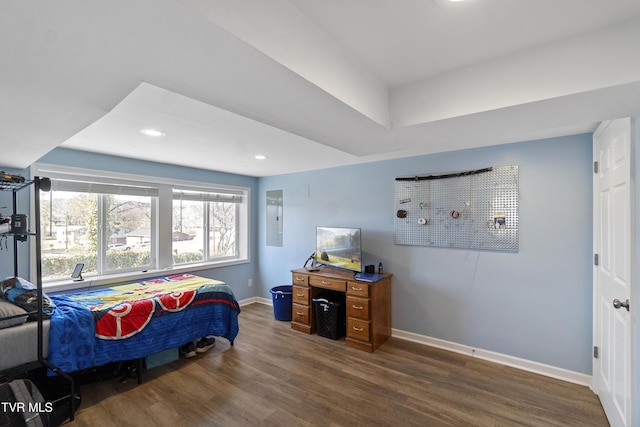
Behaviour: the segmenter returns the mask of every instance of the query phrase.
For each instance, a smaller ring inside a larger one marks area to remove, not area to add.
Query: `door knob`
[[[614,299],[613,302],[613,304],[614,308],[618,309],[621,307],[625,307],[628,312],[629,310],[629,302],[628,298],[627,300],[623,302],[618,299]]]

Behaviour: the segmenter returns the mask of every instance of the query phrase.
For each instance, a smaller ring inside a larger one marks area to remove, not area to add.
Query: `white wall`
[[[640,271],[638,266],[640,266],[640,195],[639,191],[640,187],[640,117],[632,118],[631,142],[633,157],[631,170],[633,187],[631,193],[632,200],[631,204],[635,209],[635,231],[632,242],[635,252],[635,258],[632,263],[632,271],[633,285],[631,291],[631,313],[635,334],[632,338],[632,347],[635,353],[631,374],[634,379],[634,388],[632,398],[636,401],[634,419],[636,426],[640,421],[640,404],[638,404],[638,397],[640,397],[640,308],[638,304],[640,296],[640,282],[639,277]]]

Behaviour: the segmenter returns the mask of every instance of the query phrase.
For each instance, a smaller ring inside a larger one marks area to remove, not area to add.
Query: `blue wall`
[[[363,233],[364,263],[371,264],[383,263],[386,272],[393,273],[393,328],[509,355],[587,374],[591,374],[592,323],[592,142],[590,134],[565,137],[445,153],[258,179],[254,178],[60,149],[56,149],[40,160],[44,163],[100,169],[151,176],[169,176],[179,179],[248,186],[252,191],[252,263],[204,271],[203,275],[229,282],[239,300],[257,295],[270,300],[269,288],[290,282],[290,269],[301,267],[314,248],[316,225],[361,226]],[[398,176],[456,171],[511,164],[519,166],[520,178],[519,218],[520,248],[518,254],[394,245],[393,240],[394,178]],[[266,191],[280,189],[284,192],[284,242],[282,247],[266,246]],[[0,268],[5,272],[7,264],[4,255],[0,260]],[[247,288],[248,278],[254,278],[254,288]]]
[[[393,273],[393,328],[513,356],[587,374],[592,371],[592,135],[580,135],[444,153],[264,178],[260,178],[258,203],[260,232],[258,237],[260,274],[256,291],[268,299],[270,287],[291,282],[289,270],[302,266],[308,255],[314,251],[316,225],[361,227],[365,264],[384,264],[385,272]],[[517,164],[520,172],[519,227],[520,248],[518,253],[504,253],[394,245],[393,241],[394,177],[447,172]],[[265,191],[281,189],[283,193],[284,238],[282,247],[266,246]]]
[[[204,277],[214,278],[225,282],[231,287],[238,300],[246,299],[254,296],[254,289],[247,286],[248,280],[257,276],[257,246],[255,242],[258,229],[256,219],[255,208],[257,201],[257,178],[156,163],[77,151],[57,148],[40,159],[38,163],[42,163],[109,171],[147,176],[153,176],[183,180],[243,186],[251,189],[251,204],[252,210],[250,218],[250,259],[250,263],[199,271],[196,273]],[[22,274],[28,278],[28,271]],[[0,264],[0,268],[4,268],[4,264]],[[28,176],[27,171],[22,174]]]

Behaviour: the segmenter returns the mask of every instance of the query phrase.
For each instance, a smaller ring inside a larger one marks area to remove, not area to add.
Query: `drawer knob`
[[[324,281],[323,279],[322,284],[327,285],[331,284],[331,282],[329,281]]]
[[[355,309],[359,310],[363,310],[363,306],[360,306],[352,305],[352,308]]]
[[[355,291],[362,291],[362,288],[357,287],[353,286],[352,285],[352,290]]]
[[[296,314],[300,316],[304,315],[304,312],[296,312]]]
[[[353,328],[352,326],[353,330],[360,332],[364,331],[364,329],[362,328],[358,328],[360,327],[353,326]]]
[[[301,293],[297,293],[295,294],[299,297],[302,297],[306,294]]]

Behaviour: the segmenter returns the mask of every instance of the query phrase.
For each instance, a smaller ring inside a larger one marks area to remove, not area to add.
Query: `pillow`
[[[0,329],[8,328],[13,326],[17,326],[25,323],[28,317],[28,313],[25,310],[18,306],[9,302],[0,299]],[[9,318],[13,316],[17,316],[19,317]]]
[[[2,297],[20,307],[29,313],[29,320],[37,320],[38,303],[36,286],[24,279],[19,277],[9,277],[1,282]],[[47,295],[43,293],[42,310],[44,318],[49,318],[55,309],[55,305]]]

